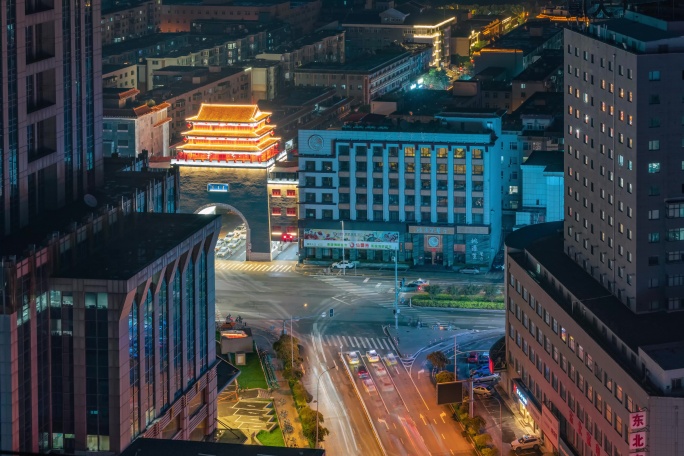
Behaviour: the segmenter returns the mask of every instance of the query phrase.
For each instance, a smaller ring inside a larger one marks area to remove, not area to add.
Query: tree
[[[435,377],[436,382],[439,383],[453,382],[455,379],[454,373],[453,373],[449,371],[440,371]]]
[[[435,297],[440,294],[442,290],[441,286],[437,285],[426,285],[424,288],[425,290],[428,294],[430,298],[431,302],[434,302]]]
[[[493,447],[491,448],[484,448],[480,450],[481,455],[484,456],[498,456],[499,452],[498,452],[497,448]]]
[[[301,408],[299,412],[304,433],[307,438],[312,441],[315,441],[316,435],[316,414],[318,413],[318,438],[319,442],[324,441],[325,436],[329,434],[329,430],[322,426],[324,419],[322,414],[313,410],[307,406],[302,408]]]
[[[445,354],[441,351],[436,351],[427,355],[426,359],[431,363],[433,367],[439,371],[444,369],[444,368],[448,363],[448,359]]]
[[[423,76],[423,83],[426,88],[436,90],[444,90],[448,88],[450,84],[450,79],[448,75],[444,70],[437,68],[432,68],[427,75]]]

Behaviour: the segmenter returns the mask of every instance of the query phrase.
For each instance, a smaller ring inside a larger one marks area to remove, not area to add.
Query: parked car
[[[489,352],[483,352],[481,353],[480,354],[479,361],[477,361],[481,364],[488,364],[490,356],[489,357]]]
[[[392,353],[386,354],[385,361],[388,366],[392,366],[397,364],[397,360],[394,354]]]
[[[354,352],[348,352],[347,355],[347,359],[350,365],[359,364],[359,358],[357,352],[353,351]]]
[[[339,269],[350,269],[355,267],[355,261],[344,260],[342,261],[336,262],[332,264],[332,268]]]
[[[483,385],[484,384],[480,384],[476,385],[473,385],[473,393],[484,397],[489,397],[492,395],[493,389],[491,386]]]
[[[478,274],[480,273],[480,269],[477,267],[464,267],[459,270],[459,273],[466,274]]]
[[[478,361],[478,353],[474,351],[468,354],[467,361],[469,363],[477,363]]]
[[[489,366],[479,366],[481,367],[474,368],[470,370],[470,375],[471,377],[476,374],[483,374],[492,375],[492,374],[489,369]]]
[[[524,435],[511,443],[512,448],[518,455],[522,450],[533,449],[537,451],[541,448],[541,441],[538,436],[530,435]]]
[[[360,379],[369,378],[369,373],[366,367],[364,366],[359,366],[357,369],[357,374]]]
[[[366,352],[366,355],[368,359],[368,361],[372,363],[377,362],[380,360],[379,356],[375,350],[370,350]]]
[[[493,383],[497,382],[500,378],[499,374],[483,373],[477,373],[473,375],[472,374],[471,379],[475,380],[479,383]]]

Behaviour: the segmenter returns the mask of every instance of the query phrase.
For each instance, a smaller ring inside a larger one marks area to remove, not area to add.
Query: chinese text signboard
[[[341,248],[352,249],[395,250],[399,248],[399,232],[344,230],[344,240],[342,230],[305,229],[303,239],[303,247],[310,247]]]
[[[648,411],[639,411],[630,413],[629,424],[629,436],[628,436],[630,451],[637,451],[629,454],[631,456],[645,456],[648,454],[645,450],[648,445],[648,434],[645,428],[648,424]]]

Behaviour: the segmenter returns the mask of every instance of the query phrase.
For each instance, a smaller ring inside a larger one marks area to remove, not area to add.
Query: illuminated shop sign
[[[210,192],[214,192],[227,193],[229,190],[229,184],[225,183],[208,183],[207,186],[207,191]]]
[[[386,231],[367,231],[345,230],[343,240],[343,233],[341,229],[337,230],[313,229],[304,229],[303,238],[303,247],[310,247],[341,248],[355,249],[384,250],[398,250],[399,246],[399,233]]]
[[[517,396],[523,405],[526,406],[528,405],[528,400],[527,398],[517,386],[515,389],[515,391]]]

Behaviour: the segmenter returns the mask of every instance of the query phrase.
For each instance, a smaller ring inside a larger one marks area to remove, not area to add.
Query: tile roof
[[[190,121],[221,122],[243,122],[247,123],[260,121],[270,116],[270,113],[260,111],[257,105],[232,105],[206,104],[202,103],[198,114],[186,120]]]

